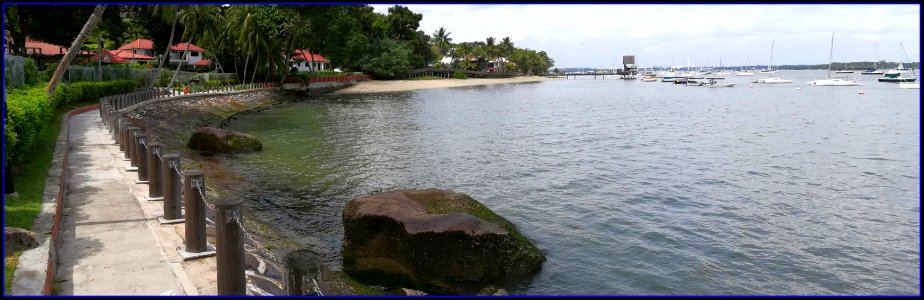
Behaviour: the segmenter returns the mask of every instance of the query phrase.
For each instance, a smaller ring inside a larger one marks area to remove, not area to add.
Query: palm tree
[[[170,22],[167,20],[172,20],[171,34],[162,58],[159,63],[158,68],[153,79],[148,85],[148,87],[153,87],[153,86],[162,73],[164,62],[169,59],[170,49],[173,43],[176,25],[183,7],[178,5],[162,6],[156,5],[153,9],[153,13],[159,14],[164,22]]]
[[[498,56],[498,48],[496,44],[495,46],[495,41],[496,41],[494,37],[488,37],[487,39],[486,37],[485,53],[487,57],[484,57],[489,61],[494,62]]]
[[[504,71],[506,71],[506,65],[509,60],[509,58],[513,53],[514,49],[515,49],[510,37],[506,37],[502,39],[500,45],[499,43],[500,56],[503,57],[503,62]]]
[[[185,49],[180,58],[181,60],[178,65],[173,77],[168,85],[168,89],[173,85],[183,63],[182,59],[187,56],[188,52],[189,46],[194,40],[196,34],[210,38],[214,33],[218,19],[219,11],[217,6],[209,5],[194,5],[184,10],[180,17],[180,21],[185,27],[183,36],[189,36]]]
[[[440,55],[445,55],[445,54],[451,43],[452,38],[448,36],[452,33],[447,31],[444,27],[440,27],[439,29],[435,31],[433,35],[434,39],[434,43],[437,45],[441,52]]]
[[[97,5],[86,23],[72,44],[68,49],[68,51],[59,63],[48,84],[46,91],[49,95],[49,97],[53,96],[56,88],[62,79],[63,75],[78,52],[86,39],[88,35],[97,25],[107,5]]]

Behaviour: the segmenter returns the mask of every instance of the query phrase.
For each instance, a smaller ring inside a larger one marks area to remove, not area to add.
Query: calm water
[[[747,86],[751,77],[728,77],[739,87],[715,89],[624,80],[569,80],[366,95],[334,96],[292,105],[235,121],[230,128],[254,134],[264,142],[264,152],[234,156],[226,162],[259,188],[249,196],[251,211],[268,219],[308,247],[324,253],[329,264],[339,269],[342,237],[341,211],[348,200],[373,193],[397,189],[439,187],[469,194],[514,223],[548,255],[542,271],[530,278],[500,284],[514,294],[920,294],[920,90],[900,90],[897,85],[875,82],[876,76],[853,74],[865,84],[861,87],[814,87],[804,82],[825,77],[825,71],[784,71],[781,75],[795,84]]]

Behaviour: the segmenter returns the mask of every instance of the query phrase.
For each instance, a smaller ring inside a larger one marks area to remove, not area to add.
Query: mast
[[[911,62],[909,58],[908,57],[902,42],[900,42],[901,47],[902,45],[903,52],[907,61],[909,61],[909,65],[911,65]],[[915,72],[913,67],[909,68],[911,69],[913,76],[916,76]]]
[[[830,73],[832,64],[833,54],[833,46],[834,36],[834,32],[832,32],[831,44],[830,49],[829,60],[828,77],[830,80]]]
[[[775,39],[774,38],[771,45],[771,53],[770,62],[768,66],[768,73],[773,71],[772,70],[773,58]]]
[[[880,61],[881,60],[879,56],[877,47],[876,46],[875,41],[874,43],[874,50],[877,56],[877,61],[875,62],[874,63],[874,69],[878,69],[877,64],[879,60]]]

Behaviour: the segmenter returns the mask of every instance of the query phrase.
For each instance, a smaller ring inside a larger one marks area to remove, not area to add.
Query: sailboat
[[[742,69],[735,73],[736,76],[753,76],[756,75],[752,72],[749,72],[744,68],[740,68]],[[750,67],[751,63],[748,56],[748,64]]]
[[[848,70],[847,68],[847,64],[845,61],[844,66],[845,67],[841,70],[838,70],[834,72],[836,73],[851,73],[855,72],[852,70]]]
[[[771,47],[771,53],[770,62],[767,69],[760,72],[762,74],[768,74],[771,76],[774,74],[779,72],[780,71],[775,71],[772,69],[773,59],[773,54],[774,50],[775,38],[772,42]]]
[[[884,73],[885,72],[880,69],[878,69],[878,62],[881,61],[881,60],[878,54],[878,50],[876,46],[874,42],[874,49],[876,53],[877,57],[877,61],[873,63],[875,64],[873,69],[867,69],[867,70],[860,73],[860,74],[865,75],[883,75]]]
[[[769,78],[753,80],[752,83],[780,84],[781,83],[791,83],[794,81],[779,78],[774,76],[774,74],[779,72],[779,70],[774,71],[772,68],[774,50],[775,38],[771,46],[771,53],[770,64],[768,65],[768,69],[766,73],[770,74]]]
[[[830,48],[829,61],[829,66],[827,74],[827,79],[816,80],[808,82],[809,85],[824,86],[857,86],[862,84],[842,78],[831,78],[831,68],[833,57],[833,52],[834,32],[832,32],[831,44]]]
[[[911,71],[914,76],[914,82],[900,82],[898,86],[902,89],[920,89],[920,84],[917,80],[916,74],[914,74],[914,70],[912,67]],[[900,42],[901,46],[902,46],[903,52],[906,58],[909,62],[909,65],[911,62],[909,58],[908,58],[907,54],[903,45],[904,44]]]
[[[719,66],[722,70],[713,74],[714,75],[730,75],[730,74],[725,68],[722,63],[722,59],[720,56],[720,62]]]

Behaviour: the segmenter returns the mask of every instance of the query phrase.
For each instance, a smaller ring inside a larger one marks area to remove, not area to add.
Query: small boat
[[[888,82],[892,83],[901,82],[913,82],[917,80],[915,76],[910,77],[900,76],[904,73],[896,70],[891,70],[884,73],[883,77],[878,78],[878,82]]]
[[[850,70],[839,70],[835,71],[835,73],[854,73],[854,71]]]
[[[865,75],[883,75],[884,73],[885,72],[880,69],[867,69],[867,70],[860,73],[860,74]]]
[[[791,83],[794,81],[790,80],[783,79],[776,77],[772,77],[770,78],[764,79],[763,83],[768,84],[776,84],[787,83]]]
[[[917,82],[907,83],[902,82],[904,83],[899,83],[899,87],[902,89],[920,89],[920,83]]]
[[[652,74],[647,74],[649,75],[644,75],[641,80],[641,81],[646,82],[656,82],[657,80],[657,78]]]
[[[716,80],[712,79],[702,85],[711,88],[733,87],[737,84],[735,83],[721,83]]]
[[[863,84],[853,81],[841,78],[828,78],[830,79],[825,79],[812,81],[808,82],[809,85],[822,86],[858,86]]]
[[[753,76],[756,75],[752,72],[747,72],[743,70],[740,71],[735,73],[736,76]]]

